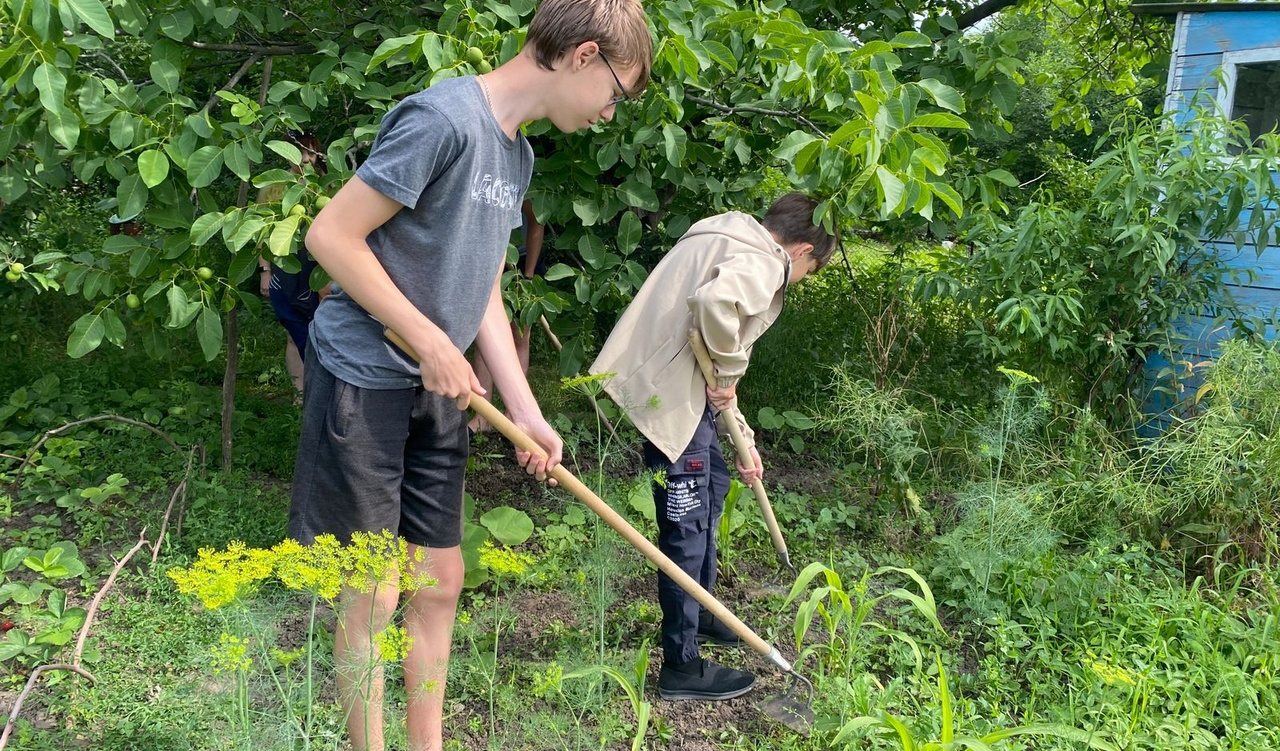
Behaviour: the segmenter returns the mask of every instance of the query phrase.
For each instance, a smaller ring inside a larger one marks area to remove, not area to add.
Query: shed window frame
[[[1217,103],[1221,111],[1229,117],[1235,119],[1235,98],[1239,67],[1251,64],[1262,63],[1280,63],[1280,47],[1266,47],[1246,50],[1227,51],[1223,53],[1221,68],[1223,79],[1218,91]]]

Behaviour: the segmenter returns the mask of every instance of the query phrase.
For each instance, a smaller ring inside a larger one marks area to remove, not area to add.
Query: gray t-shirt
[[[477,334],[495,280],[504,260],[512,229],[521,225],[521,204],[532,173],[533,151],[522,134],[514,140],[507,137],[494,117],[474,76],[443,81],[403,100],[385,116],[370,154],[356,174],[363,182],[406,207],[367,237],[370,247],[395,284],[418,309],[445,332],[461,351],[469,347]],[[335,284],[333,293],[318,307],[309,338],[323,367],[345,382],[371,389],[411,388],[421,384],[418,365],[385,340],[383,326]]]

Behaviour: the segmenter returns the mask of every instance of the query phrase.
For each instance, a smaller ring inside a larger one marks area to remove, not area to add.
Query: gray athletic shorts
[[[360,388],[336,378],[317,362],[313,348],[309,348],[306,361],[303,421],[294,479],[288,527],[289,537],[309,545],[318,534],[332,534],[346,544],[353,532],[391,532],[416,545],[434,548],[458,547],[462,538],[463,490],[469,445],[465,414],[453,401],[419,389],[377,390]]]

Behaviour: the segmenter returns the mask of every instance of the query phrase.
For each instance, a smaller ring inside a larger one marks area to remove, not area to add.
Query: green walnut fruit
[[[133,309],[135,310],[139,308],[141,304],[140,298],[135,294],[130,293],[126,297],[126,305],[129,309]]]
[[[482,60],[474,66],[478,73],[482,74],[486,74],[492,71],[492,66],[486,61]]]
[[[289,210],[289,215],[292,216],[301,217],[306,215],[306,208],[301,204],[296,204]]]
[[[9,336],[9,341],[12,342],[18,342],[19,340],[19,335],[16,333],[14,333]]]
[[[484,55],[481,49],[472,45],[465,51],[465,58],[467,62],[474,66],[477,66],[484,62]]]
[[[19,262],[14,262],[9,265],[9,270],[16,274],[22,274],[25,270],[25,265]]]
[[[197,269],[196,273],[199,279],[207,281],[213,278],[213,271],[208,267],[201,266]]]
[[[8,281],[12,282],[16,282],[20,280],[22,276],[21,274],[10,270],[5,272],[5,277]]]
[[[331,201],[330,197],[326,195],[321,195],[316,198],[314,204],[316,209],[321,210]]]

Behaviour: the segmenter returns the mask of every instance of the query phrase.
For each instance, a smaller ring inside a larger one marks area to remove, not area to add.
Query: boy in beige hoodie
[[[604,389],[623,408],[643,436],[645,461],[660,480],[654,483],[659,548],[705,588],[711,591],[716,575],[716,531],[731,477],[717,435],[717,420],[737,419],[749,440],[752,435],[735,406],[736,384],[746,371],[753,344],[780,315],[787,287],[827,264],[837,244],[834,236],[812,222],[817,201],[801,193],[788,193],[774,203],[761,222],[746,213],[730,212],[696,222],[655,268],[611,334],[590,372],[613,374]],[[755,676],[701,659],[699,642],[740,645],[736,635],[707,612],[667,576],[659,572],[659,601],[663,612],[662,635],[664,658],[658,689],[663,699],[718,700],[733,698],[751,690]],[[716,383],[706,383],[687,340],[691,327],[700,330],[714,365]],[[760,456],[752,447],[753,466],[737,465],[747,482],[764,474]]]

